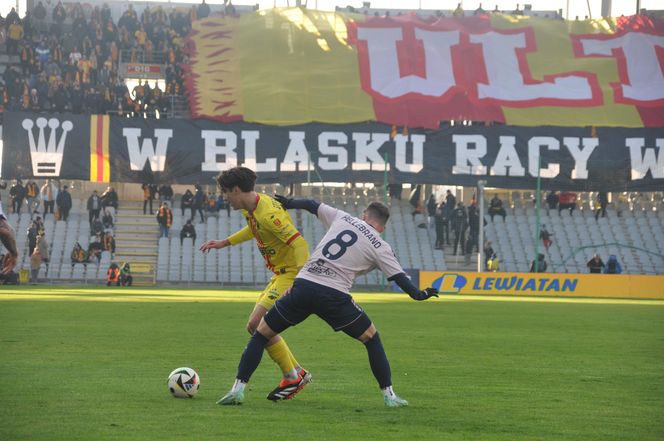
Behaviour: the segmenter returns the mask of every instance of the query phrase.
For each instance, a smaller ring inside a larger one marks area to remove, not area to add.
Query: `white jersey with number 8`
[[[320,203],[317,214],[319,219],[328,229],[327,233],[319,243],[307,262],[296,277],[301,278],[348,293],[352,286],[355,278],[378,268],[389,278],[404,271],[397,259],[390,245],[381,238],[379,233],[370,225],[364,221],[336,208]]]

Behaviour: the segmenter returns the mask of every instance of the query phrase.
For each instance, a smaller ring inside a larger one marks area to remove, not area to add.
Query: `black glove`
[[[411,297],[415,300],[420,301],[425,300],[431,297],[438,297],[438,290],[435,288],[430,287],[421,291],[416,295],[411,295]]]
[[[274,194],[274,199],[280,203],[284,209],[289,209],[290,207],[290,203],[291,203],[293,199],[282,195]]]

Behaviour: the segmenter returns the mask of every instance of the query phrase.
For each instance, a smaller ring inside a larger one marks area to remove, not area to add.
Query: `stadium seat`
[[[266,284],[271,276],[271,275],[268,274],[266,270],[261,270],[257,269],[254,274],[255,278],[255,283],[258,285],[262,285]]]
[[[59,279],[64,279],[66,280],[71,278],[71,266],[69,262],[62,262],[58,274]]]
[[[81,264],[76,264],[73,269],[72,272],[72,278],[75,279],[84,279],[85,277],[85,272],[86,268]]]
[[[229,282],[234,283],[240,283],[243,281],[242,274],[242,268],[240,267],[231,267],[230,270],[230,275]]]
[[[205,271],[202,269],[200,269],[196,268],[193,273],[193,281],[196,282],[204,282],[205,280]]]
[[[159,267],[157,270],[156,276],[158,282],[163,282],[168,280],[168,274],[167,267],[161,268],[163,267]]]
[[[168,280],[173,282],[177,282],[181,281],[180,278],[180,269],[179,265],[171,265],[169,268],[168,276]]]
[[[213,283],[218,281],[217,275],[217,271],[215,270],[208,270],[206,267],[205,276],[205,281],[208,282],[213,282]]]

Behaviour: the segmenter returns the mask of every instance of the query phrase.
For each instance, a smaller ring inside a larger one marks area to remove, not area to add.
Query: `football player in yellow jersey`
[[[247,323],[247,329],[250,334],[254,333],[261,319],[280,297],[284,295],[291,286],[298,272],[309,257],[308,244],[294,225],[291,217],[281,204],[268,196],[254,191],[256,175],[253,171],[245,167],[235,167],[221,173],[216,180],[226,199],[233,209],[241,211],[247,222],[247,226],[223,240],[211,240],[203,243],[200,249],[204,253],[214,249],[220,249],[254,239],[267,267],[274,275],[260,295]],[[311,375],[299,365],[283,339],[277,335],[274,339],[270,340],[265,347],[269,355],[279,366],[283,373],[283,378],[277,388],[270,393],[267,398],[274,401],[292,397],[311,381]]]

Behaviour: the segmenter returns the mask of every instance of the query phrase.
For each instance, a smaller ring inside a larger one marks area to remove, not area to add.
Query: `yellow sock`
[[[291,362],[296,369],[299,367],[299,364],[290,350],[289,348],[288,354],[291,361]]]
[[[284,375],[290,373],[298,365],[288,346],[282,337],[277,343],[266,347],[267,352],[274,362],[279,365]]]

